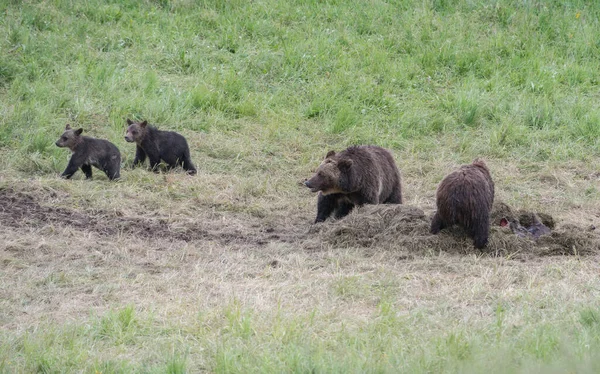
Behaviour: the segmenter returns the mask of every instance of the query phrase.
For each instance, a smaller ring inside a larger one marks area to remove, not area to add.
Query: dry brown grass
[[[268,185],[264,194],[239,193],[239,186],[218,189],[219,178],[192,179],[180,174],[155,175],[136,171],[139,185],[112,184],[102,181],[94,182],[33,179],[26,183],[18,179],[5,179],[0,194],[2,208],[0,215],[2,243],[1,262],[4,274],[2,288],[2,326],[20,328],[47,318],[76,318],[91,310],[99,311],[127,302],[154,307],[166,314],[197,303],[217,306],[234,297],[252,307],[269,310],[275,303],[282,303],[294,309],[312,308],[316,301],[329,300],[329,308],[347,310],[345,298],[332,297],[331,284],[342,278],[372,274],[388,279],[397,294],[406,279],[429,277],[457,292],[455,281],[470,283],[490,266],[518,266],[522,271],[562,263],[594,264],[579,256],[597,256],[600,242],[596,233],[587,229],[594,216],[581,213],[574,222],[565,220],[574,216],[568,211],[559,216],[553,234],[537,241],[516,237],[507,228],[492,228],[488,254],[474,250],[469,239],[457,229],[434,236],[429,234],[429,214],[411,204],[426,200],[425,209],[431,214],[433,192],[418,197],[415,190],[424,187],[434,191],[436,171],[421,180],[413,178],[422,172],[408,167],[404,177],[408,206],[369,206],[358,209],[345,219],[314,226],[310,224],[314,208],[313,197],[299,188],[269,205],[279,187]],[[364,303],[353,303],[352,314],[368,315],[377,296],[359,286],[357,292]],[[446,284],[439,267],[452,268],[453,284]],[[200,188],[216,190],[214,195],[186,193]],[[547,207],[553,213],[566,202],[557,199],[558,203]],[[218,204],[222,200],[234,200],[240,208],[228,205]],[[154,191],[143,193],[149,183],[158,183]],[[426,299],[434,298],[425,286],[422,296]],[[573,259],[544,255],[574,255]],[[281,208],[289,201],[290,215]],[[511,169],[501,169],[500,179]],[[545,193],[552,196],[553,185]]]
[[[586,228],[598,222],[598,203],[584,195],[588,179],[576,177],[576,173],[558,168],[555,174],[573,179],[568,186],[545,185],[535,174],[523,173],[512,167],[492,169],[499,190],[498,199],[505,199],[514,207],[551,213],[557,224],[553,234],[536,242],[518,237],[501,227],[493,227],[488,254],[474,250],[471,241],[456,229],[433,236],[429,234],[429,218],[433,210],[435,186],[450,165],[432,163],[427,170],[415,167],[413,162],[401,160],[407,204],[403,206],[369,206],[358,209],[345,219],[314,226],[315,197],[295,184],[300,177],[286,182],[270,178],[259,193],[248,186],[258,179],[200,173],[197,179],[178,173],[156,175],[139,170],[127,173],[123,182],[63,180],[46,177],[25,178],[9,173],[0,180],[0,326],[15,335],[49,324],[79,323],[125,305],[134,305],[140,315],[152,314],[155,324],[181,324],[196,329],[199,312],[210,321],[223,321],[223,310],[234,304],[259,315],[263,324],[282,313],[291,317],[317,311],[325,331],[362,326],[378,316],[382,302],[389,303],[398,316],[426,313],[430,331],[444,331],[447,322],[466,326],[493,323],[499,303],[512,308],[506,322],[513,326],[524,326],[533,314],[551,320],[577,306],[593,303],[598,297],[598,235]],[[208,360],[207,353],[189,342],[192,366]],[[202,329],[218,336],[222,322],[203,322]],[[124,359],[138,361],[144,355],[134,351]],[[532,195],[547,196],[542,204],[528,198]],[[520,188],[528,194],[511,195]],[[115,351],[107,355],[123,357]],[[144,345],[135,348],[144,353]]]

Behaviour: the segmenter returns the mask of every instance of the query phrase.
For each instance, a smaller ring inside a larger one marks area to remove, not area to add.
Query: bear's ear
[[[489,170],[484,160],[480,158],[476,158],[472,163],[472,165],[488,171],[489,173]]]
[[[350,159],[341,159],[343,160],[339,160],[337,164],[339,169],[343,171],[346,170],[350,169],[351,165],[352,167],[353,161]]]
[[[84,129],[80,128],[76,130],[75,133],[78,137],[83,131],[83,130]]]
[[[128,125],[134,124],[133,123],[133,121],[128,118],[126,121]]]
[[[326,157],[324,158],[329,158],[335,155],[335,151],[331,150],[326,154]]]
[[[140,124],[141,127],[144,128],[147,126],[147,122],[146,120],[141,123]]]
[[[65,130],[70,130],[71,129],[70,124],[66,124]]]

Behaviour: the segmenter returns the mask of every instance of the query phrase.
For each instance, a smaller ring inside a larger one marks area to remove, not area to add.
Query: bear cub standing
[[[314,192],[319,191],[315,224],[324,221],[333,213],[335,218],[341,218],[349,214],[354,207],[366,204],[402,204],[400,173],[390,152],[380,147],[374,146],[353,146],[336,154],[333,150],[328,152],[325,159],[318,168],[315,175],[303,183]]]
[[[443,228],[456,224],[462,226],[473,239],[475,248],[482,249],[487,245],[490,225],[490,215],[494,198],[494,185],[489,170],[483,160],[475,159],[471,165],[464,165],[444,178],[437,189],[436,197],[437,211],[433,217],[431,225],[431,233],[436,234]]]
[[[147,156],[149,158],[150,166],[153,171],[158,172],[158,165],[162,159],[171,169],[180,165],[186,170],[188,174],[196,174],[196,168],[192,163],[190,157],[190,151],[186,139],[181,135],[175,132],[159,130],[153,126],[147,124],[147,121],[139,122],[134,122],[127,118],[128,129],[125,138],[127,142],[136,142],[136,153],[133,164],[134,167],[144,162]]]
[[[71,178],[80,167],[87,179],[93,178],[91,165],[103,171],[111,181],[120,178],[120,170],[121,156],[117,147],[112,143],[106,140],[93,138],[85,136],[81,136],[83,129],[81,128],[74,130],[67,124],[64,132],[55,144],[59,147],[68,147],[72,152],[72,156],[65,170],[61,176],[67,179]]]

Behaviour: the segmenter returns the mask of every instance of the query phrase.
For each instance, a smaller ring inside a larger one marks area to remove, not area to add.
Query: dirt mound
[[[493,205],[491,216],[492,225],[501,225],[501,220],[504,218],[510,221],[518,221],[522,225],[528,227],[533,225],[537,221],[539,221],[551,229],[555,229],[555,222],[552,216],[548,214],[540,212],[530,212],[523,210],[515,210],[505,203],[497,200]]]
[[[404,205],[367,205],[352,211],[350,215],[339,221],[330,221],[324,224],[315,226],[313,231],[318,231],[324,241],[338,247],[369,247],[391,241],[404,240],[408,238],[416,239],[428,234],[430,221],[425,215],[423,211],[415,207]]]
[[[295,240],[294,233],[279,233],[275,228],[262,225],[228,225],[210,220],[194,219],[175,219],[163,217],[131,217],[119,212],[95,211],[91,213],[67,208],[42,205],[33,196],[10,189],[0,189],[0,224],[4,226],[27,228],[36,228],[51,225],[76,228],[85,231],[95,232],[103,236],[131,235],[147,238],[164,238],[173,240],[192,241],[196,240],[217,241],[223,244],[240,244],[263,245],[271,241],[279,241],[286,242]]]
[[[419,208],[403,205],[372,205],[355,209],[350,215],[339,221],[326,223],[316,230],[323,241],[336,247],[381,247],[405,251],[416,254],[443,251],[451,253],[480,253],[473,248],[472,241],[463,230],[457,227],[443,230],[439,235],[429,234],[430,220]],[[537,214],[546,226],[555,228],[550,235],[542,236],[536,241],[529,237],[522,237],[513,233],[510,228],[498,226],[502,217],[510,217],[531,216],[531,212],[515,211],[505,203],[494,204],[492,215],[492,225],[488,244],[486,251],[495,255],[510,256],[578,255],[584,255],[600,252],[600,235],[593,231],[572,225],[566,225],[556,228],[553,218],[546,214]]]

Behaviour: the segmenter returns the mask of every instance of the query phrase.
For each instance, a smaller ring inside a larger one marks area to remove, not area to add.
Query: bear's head
[[[304,182],[304,185],[309,188],[312,192],[316,192],[320,191],[323,195],[326,195],[345,192],[340,187],[340,181],[343,175],[348,172],[352,164],[352,160],[350,159],[336,157],[336,153],[333,151],[329,151],[324,160],[317,169],[314,176]]]
[[[76,146],[80,143],[81,139],[80,135],[83,131],[82,127],[76,130],[71,128],[69,124],[67,124],[64,132],[61,136],[56,142],[56,146],[61,147],[67,147],[74,151]]]
[[[129,119],[127,119],[128,126],[125,138],[126,142],[134,142],[139,143],[144,137],[147,127],[147,121],[139,122],[135,122]]]

